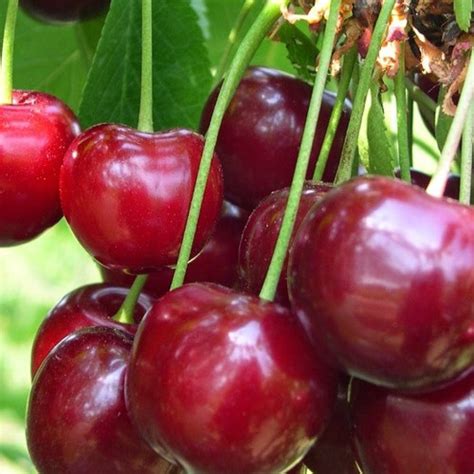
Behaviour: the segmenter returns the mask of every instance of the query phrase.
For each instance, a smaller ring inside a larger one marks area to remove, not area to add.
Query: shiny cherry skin
[[[292,178],[303,131],[312,90],[310,85],[294,77],[279,71],[260,67],[250,67],[244,76],[225,114],[219,134],[216,149],[218,155],[222,162],[224,173],[226,198],[238,205],[252,211],[259,202],[273,191],[289,186]],[[336,97],[331,92],[325,92],[323,98],[318,126],[308,171],[308,179],[312,175]],[[339,161],[350,114],[350,105],[346,104],[329,158],[323,180],[329,182],[334,179]],[[200,131],[205,132],[208,127],[219,89],[218,87],[208,99],[201,118]]]
[[[248,220],[243,233],[239,249],[239,271],[240,283],[239,288],[243,291],[258,295],[263,284],[273,253],[285,212],[289,188],[275,191],[262,201],[252,213]],[[332,185],[322,183],[318,184],[306,182],[303,190],[289,247],[291,246],[299,226],[311,207],[316,202],[328,191],[332,189]],[[287,271],[287,258],[282,271],[274,301],[289,307],[286,275]]]
[[[131,422],[125,405],[124,384],[132,343],[131,335],[109,328],[87,328],[73,334],[56,346],[47,358],[34,379],[29,400],[27,416],[27,444],[33,463],[41,474],[56,474],[60,473],[77,474],[98,472],[112,474],[168,472],[168,463],[157,455],[141,438]]]
[[[149,272],[176,263],[203,148],[204,138],[183,128],[159,133],[147,133],[123,126],[104,123],[86,130],[71,144],[61,169],[60,184],[61,202],[65,216],[73,232],[84,247],[98,262],[107,267],[136,274]],[[221,211],[223,186],[221,168],[219,162],[215,156],[212,162],[194,242],[194,254],[200,251],[210,236]]]
[[[474,210],[455,201],[431,197],[419,188],[397,180],[379,177],[361,177],[353,180],[328,193],[309,213],[295,240],[289,262],[289,290],[292,307],[312,339],[331,358],[353,375],[374,383],[394,388],[412,390],[427,390],[447,381],[469,367],[474,361]]]
[[[185,282],[211,282],[220,284],[224,286],[233,287],[237,281],[237,267],[238,249],[242,232],[248,216],[247,212],[225,201],[224,203],[221,216],[211,237],[197,257],[189,263],[186,275]],[[175,270],[165,267],[150,274],[144,288],[147,293],[157,298],[162,296],[169,290],[174,271]],[[130,275],[98,266],[105,282],[128,286],[133,283],[134,277]]]
[[[471,474],[474,470],[474,371],[468,376],[438,391],[427,394],[414,396],[405,395],[359,381],[354,383],[351,401],[351,414],[356,447],[360,464],[365,474],[404,474],[408,473],[427,474]]]
[[[134,317],[136,324],[124,324],[116,321],[112,318],[117,312],[128,294],[129,288],[116,286],[108,284],[91,284],[79,288],[64,296],[50,311],[38,330],[33,344],[31,362],[31,372],[33,377],[44,359],[58,343],[70,334],[82,328],[89,327],[107,327],[119,329],[132,335],[136,333],[138,323],[155,300],[145,293],[141,293],[134,310]]]
[[[450,174],[447,181],[445,189],[444,196],[457,200],[459,199],[460,185],[460,175]],[[431,178],[431,176],[421,171],[412,168],[410,171],[411,179],[411,183],[424,189],[428,188]],[[394,173],[397,178],[401,177],[399,169]]]
[[[73,112],[60,100],[50,95],[38,92],[15,90],[12,103],[0,105],[0,246],[10,246],[26,242],[34,238],[53,225],[62,217],[59,195],[59,174],[61,165],[68,146],[80,132],[79,124]]]
[[[127,379],[126,396],[131,415],[143,436],[156,451],[169,453],[190,473],[282,473],[300,461],[325,426],[334,404],[337,391],[337,377],[317,356],[298,321],[286,308],[215,284],[192,283],[168,293],[156,302],[141,322],[135,341]]]
[[[110,0],[20,0],[20,5],[25,12],[35,19],[48,23],[56,24],[67,23],[87,19],[96,16],[105,10],[110,5]]]

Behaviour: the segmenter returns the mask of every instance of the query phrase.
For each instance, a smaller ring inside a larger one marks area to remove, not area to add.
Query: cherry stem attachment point
[[[437,169],[432,178],[427,188],[426,192],[430,195],[440,197],[443,195],[452,164],[456,156],[464,126],[469,113],[471,109],[471,105],[474,98],[474,55],[471,50],[469,64],[465,80],[458,104],[457,109],[443,148]]]
[[[372,80],[373,72],[378,55],[387,27],[389,19],[395,4],[395,0],[385,0],[381,9],[372,34],[372,37],[366,58],[361,69],[358,87],[355,94],[352,111],[344,143],[341,160],[337,173],[335,181],[338,184],[350,179],[352,174],[353,164],[356,154],[359,134],[362,122],[366,100]]]
[[[282,6],[287,4],[289,0],[267,0],[266,4],[243,39],[238,48],[225,78],[214,109],[206,136],[205,144],[191,202],[183,238],[176,267],[170,289],[175,289],[183,284],[195,234],[207,180],[219,131],[225,111],[237,87],[239,82],[258,47],[279,17]]]
[[[320,111],[336,34],[336,28],[341,0],[332,0],[330,6],[329,15],[324,34],[319,63],[304,129],[301,143],[293,178],[288,197],[285,213],[272,257],[260,294],[260,298],[273,301],[287,253],[289,244],[293,230],[310,158]]]
[[[138,126],[138,130],[146,132],[153,132],[153,72],[152,66],[153,60],[153,52],[152,13],[152,0],[142,0],[142,52],[141,75],[141,91],[139,115]]]
[[[6,16],[4,30],[2,49],[0,88],[0,104],[12,104],[13,77],[13,62],[14,44],[15,30],[17,21],[18,5],[18,0],[9,0]]]
[[[133,324],[134,320],[133,316],[135,307],[138,300],[143,287],[147,281],[148,275],[137,275],[126,297],[121,306],[117,312],[112,319],[123,324]]]

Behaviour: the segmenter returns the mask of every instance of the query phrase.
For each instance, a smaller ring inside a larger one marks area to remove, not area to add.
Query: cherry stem
[[[358,54],[355,46],[344,58],[335,102],[331,114],[326,132],[313,175],[313,181],[319,181],[322,179],[329,155],[339,123],[350,84]]]
[[[474,97],[474,55],[471,50],[470,60],[464,84],[457,107],[457,109],[444,145],[438,165],[437,169],[432,178],[427,188],[426,192],[431,195],[439,197],[443,195],[452,164],[455,159],[465,122],[471,107],[471,103]]]
[[[201,207],[208,176],[219,131],[225,111],[237,87],[239,82],[255,52],[280,15],[281,7],[287,4],[289,0],[267,0],[264,7],[240,44],[230,66],[217,99],[206,136],[205,144],[191,202],[183,239],[176,267],[171,285],[171,289],[177,288],[183,284],[191,251]]]
[[[469,205],[471,201],[472,170],[473,158],[472,160],[473,146],[474,120],[474,104],[471,103],[464,126],[462,141],[461,164],[461,177],[459,201],[464,204]]]
[[[412,97],[408,94],[407,101],[407,115],[408,139],[410,166],[412,166],[413,160],[413,150],[414,138],[413,134],[414,118],[414,101]]]
[[[134,320],[133,316],[135,307],[138,300],[143,287],[147,281],[148,275],[138,275],[135,279],[126,297],[121,306],[117,312],[112,319],[123,324],[133,324]]]
[[[330,6],[329,15],[324,34],[319,63],[307,116],[291,186],[281,227],[269,267],[259,297],[264,299],[273,301],[287,253],[289,244],[293,230],[310,158],[326,82],[334,44],[341,0],[332,0]]]
[[[215,73],[214,79],[214,83],[213,88],[220,82],[228,65],[229,59],[234,46],[237,39],[242,29],[243,25],[249,14],[252,8],[255,3],[255,0],[244,0],[244,2],[234,25],[228,36],[227,43],[225,48],[221,59]]]
[[[140,131],[149,132],[153,132],[153,72],[152,68],[153,56],[152,40],[153,36],[152,31],[152,0],[142,0],[142,52],[141,75],[141,93],[138,125],[137,127]]]
[[[376,23],[366,58],[362,67],[358,85],[354,99],[353,106],[344,143],[340,164],[337,173],[335,182],[338,184],[350,179],[357,149],[358,137],[360,130],[367,96],[372,80],[373,72],[377,58],[394,4],[396,0],[386,0],[383,4]]]
[[[410,154],[408,130],[408,120],[405,79],[405,45],[403,42],[400,47],[399,62],[399,68],[394,81],[394,86],[397,109],[397,128],[398,146],[399,162],[401,177],[401,179],[409,183],[411,182],[410,167]]]
[[[18,8],[18,0],[9,0],[8,7],[6,15],[3,40],[2,51],[0,89],[0,104],[12,104],[13,77],[13,64],[14,40],[17,16]]]

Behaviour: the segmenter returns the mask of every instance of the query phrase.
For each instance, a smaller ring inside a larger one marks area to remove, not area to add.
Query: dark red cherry
[[[29,241],[57,222],[62,216],[59,198],[59,172],[67,148],[80,131],[76,117],[70,109],[57,98],[43,93],[27,91],[13,91],[13,103],[0,105],[0,246],[11,246]]]
[[[222,162],[224,173],[226,198],[238,205],[250,210],[254,209],[260,201],[273,191],[289,186],[292,178],[312,91],[311,86],[296,78],[279,71],[260,67],[252,67],[245,74],[225,114],[219,134],[216,150]],[[325,91],[308,173],[308,179],[312,175],[317,157],[321,147],[335,100],[335,95]],[[334,179],[339,161],[350,114],[350,106],[346,104],[329,158],[327,168],[322,180],[330,182]],[[208,99],[201,118],[200,131],[206,132],[219,90],[218,87]]]
[[[31,372],[33,377],[40,365],[56,344],[73,332],[86,327],[108,327],[122,330],[132,335],[136,333],[137,325],[123,324],[112,319],[119,309],[130,288],[114,286],[107,284],[92,284],[75,289],[64,297],[52,308],[39,328],[33,344],[31,362]],[[137,324],[146,312],[151,306],[154,300],[143,292],[139,298],[134,310],[134,318]]]
[[[459,199],[460,185],[460,175],[450,174],[447,181],[445,189],[444,196],[457,200]],[[427,174],[421,171],[412,168],[410,171],[412,185],[413,184],[420,187],[426,189],[430,183],[431,177]],[[395,175],[399,178],[401,177],[400,170],[396,170]]]
[[[128,405],[137,428],[156,451],[169,453],[189,472],[240,474],[283,472],[301,459],[324,427],[336,400],[337,378],[316,355],[297,319],[284,307],[216,285],[192,283],[168,293],[154,304],[141,323],[136,337],[128,374],[126,392]]]
[[[239,264],[240,288],[244,291],[257,295],[261,290],[273,253],[285,212],[289,189],[275,191],[262,201],[252,213],[248,220],[243,233],[239,249]],[[299,226],[313,204],[323,196],[332,186],[328,184],[315,184],[307,181],[302,194],[294,227],[293,235],[290,243],[290,247]],[[275,298],[278,303],[289,306],[286,275],[287,271],[287,261],[285,261]]]
[[[20,0],[20,5],[24,11],[34,18],[44,22],[56,24],[71,22],[90,18],[99,14],[109,6],[111,0]]]
[[[176,263],[203,148],[204,140],[200,135],[184,129],[177,129],[160,133],[145,133],[120,125],[105,124],[96,126],[82,133],[72,144],[67,153],[61,170],[60,185],[61,198],[64,214],[72,230],[85,249],[101,264],[110,268],[135,273],[146,273]],[[194,242],[194,254],[201,250],[211,234],[219,215],[222,204],[222,175],[219,161],[215,157],[212,162]]]
[[[455,201],[435,198],[416,187],[396,180],[379,177],[362,177],[353,180],[328,193],[308,214],[295,240],[289,266],[289,289],[292,306],[313,341],[349,373],[374,383],[396,388],[424,390],[445,382],[469,367],[474,360],[474,210]]]
[[[186,275],[185,282],[211,282],[218,283],[232,288],[237,282],[237,262],[238,248],[242,231],[248,217],[247,212],[225,201],[221,216],[216,225],[215,231],[198,256],[189,263]],[[169,290],[174,271],[175,270],[165,267],[150,274],[144,289],[151,295],[158,298],[163,295]],[[110,283],[129,286],[133,283],[134,277],[125,273],[111,270],[99,265],[100,271],[105,281]]]
[[[359,458],[364,474],[403,474],[407,473],[428,474],[470,474],[474,472],[474,378],[473,371],[469,376],[441,390],[424,395],[408,396],[361,382],[354,382],[351,403],[351,413],[356,446]]]
[[[47,358],[34,379],[29,400],[27,416],[27,440],[30,456],[38,471],[43,474],[56,474],[61,473],[76,474],[93,473],[116,474],[122,473],[151,474],[170,472],[168,462],[156,455],[140,437],[130,420],[125,403],[124,383],[132,342],[131,336],[110,328],[89,328],[75,333],[56,346]]]

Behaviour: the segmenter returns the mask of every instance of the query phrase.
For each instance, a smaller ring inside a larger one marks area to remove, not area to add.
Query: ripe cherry
[[[154,474],[158,472],[168,472],[169,464],[151,450],[141,438],[130,420],[125,404],[124,383],[132,342],[131,336],[110,328],[87,328],[73,334],[56,346],[41,366],[34,379],[29,401],[27,416],[27,442],[31,458],[38,471],[44,474],[68,473],[72,474],[97,473],[115,474],[119,473]]]
[[[42,362],[56,344],[75,331],[85,327],[107,327],[119,329],[132,335],[136,333],[137,326],[120,323],[112,319],[119,309],[128,293],[130,288],[114,286],[107,284],[93,284],[78,288],[65,296],[52,308],[38,330],[33,344],[31,362],[31,372],[33,377]],[[154,300],[144,293],[141,293],[134,310],[134,318],[137,325]]]
[[[20,0],[20,5],[24,11],[35,19],[49,23],[64,23],[76,21],[94,17],[106,9],[110,5],[110,0]]]
[[[143,320],[136,336],[128,373],[126,395],[132,417],[144,437],[157,452],[169,453],[189,472],[224,473],[244,473],[283,472],[300,461],[325,426],[334,404],[337,390],[337,378],[318,357],[295,317],[284,307],[216,285],[192,283],[168,293],[156,302]]]
[[[245,227],[239,249],[239,261],[240,289],[258,295],[263,284],[272,256],[284,216],[289,189],[285,188],[272,193],[260,203],[250,216]],[[316,184],[307,182],[302,193],[290,246],[299,227],[312,205],[322,197],[333,186],[326,184]],[[276,302],[289,306],[286,275],[287,271],[287,261],[285,261],[275,297]]]
[[[0,246],[11,246],[29,241],[60,220],[62,214],[59,197],[59,174],[61,165],[68,146],[80,131],[78,122],[72,111],[59,99],[44,93],[25,91],[14,91],[12,104],[0,104]]]
[[[247,212],[225,201],[221,216],[211,237],[197,257],[189,263],[186,275],[185,282],[211,282],[218,283],[232,288],[237,282],[237,262],[238,248],[242,231],[248,217]],[[174,270],[167,266],[150,274],[144,288],[151,295],[157,298],[163,295],[169,290]],[[100,266],[100,271],[105,281],[110,283],[129,286],[133,283],[134,277],[130,275]]]
[[[82,133],[72,144],[67,153],[61,170],[60,185],[61,198],[64,214],[72,230],[85,249],[101,264],[112,269],[127,271],[131,273],[146,273],[175,263],[177,259],[202,152],[204,140],[201,136],[188,130],[178,129],[160,133],[145,133],[120,125],[105,124],[93,127]],[[194,254],[201,250],[211,234],[222,205],[222,176],[219,161],[214,157],[212,162],[193,247]]]
[[[454,201],[431,197],[417,187],[382,177],[362,177],[353,180],[328,193],[309,213],[296,238],[290,259],[288,278],[291,304],[314,342],[351,374],[377,384],[404,389],[426,390],[455,377],[474,362],[474,210]]]
[[[294,77],[272,69],[257,67],[252,67],[247,72],[241,82],[225,114],[219,134],[216,150],[222,162],[224,173],[226,198],[238,205],[249,210],[254,209],[260,201],[272,192],[290,185],[300,144],[312,90],[310,85]],[[312,175],[335,100],[334,94],[325,91],[321,108],[320,117],[308,171],[308,179]],[[347,103],[342,115],[340,124],[332,148],[323,180],[328,182],[334,179],[338,164],[351,109]],[[207,130],[219,89],[218,87],[208,99],[202,115],[200,129],[203,133]]]

